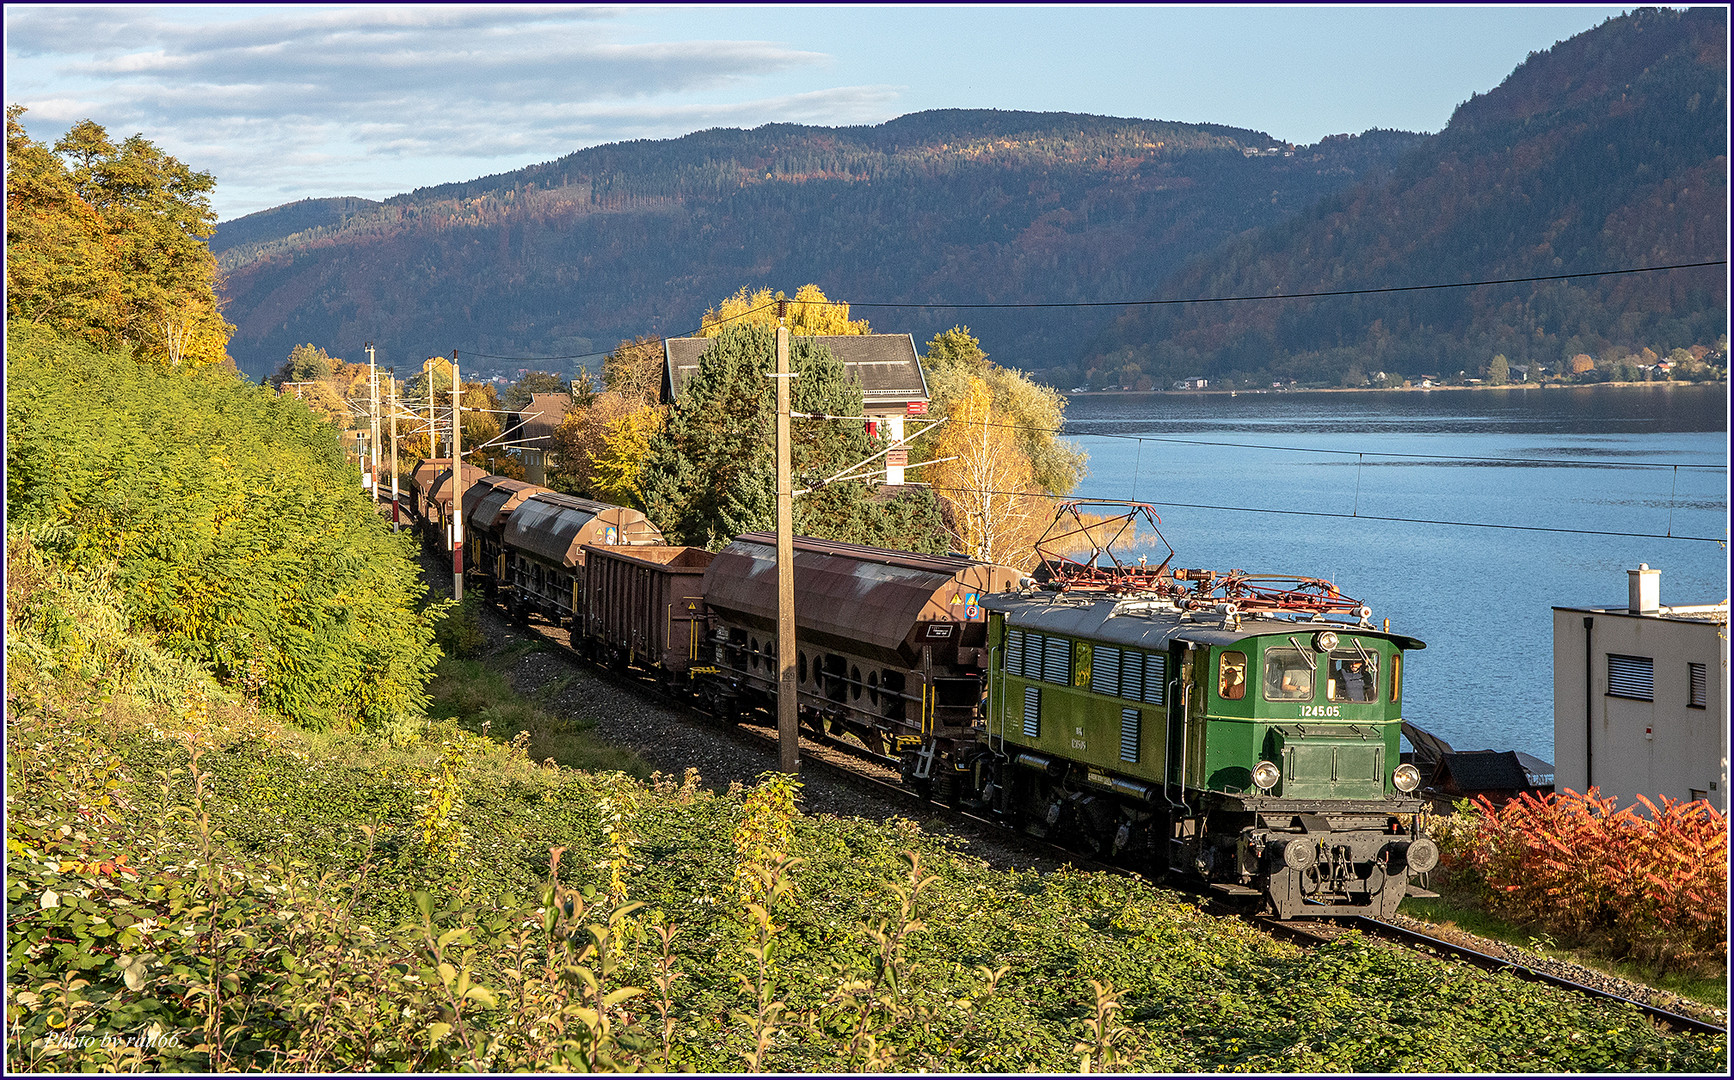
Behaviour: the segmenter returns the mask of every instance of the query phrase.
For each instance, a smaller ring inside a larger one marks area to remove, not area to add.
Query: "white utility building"
[[[1633,805],[1640,794],[1661,805],[1658,796],[1679,800],[1705,799],[1726,813],[1729,751],[1729,720],[1727,695],[1729,602],[1673,607],[1659,605],[1659,572],[1642,563],[1629,574],[1629,601],[1626,608],[1554,608],[1555,790],[1598,788],[1601,794],[1619,797],[1621,806]]]

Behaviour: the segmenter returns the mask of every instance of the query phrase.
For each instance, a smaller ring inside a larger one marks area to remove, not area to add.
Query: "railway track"
[[[1230,911],[1213,902],[1213,910],[1246,920],[1271,935],[1307,947],[1316,947],[1352,931],[1407,949],[1593,997],[1633,1007],[1652,1022],[1669,1031],[1726,1038],[1726,1026],[1571,979],[1502,956],[1407,927],[1362,916],[1326,916],[1316,919],[1287,921]],[[906,804],[928,817],[938,817],[1055,864],[1095,872],[1139,876],[1132,870],[1083,855],[963,809],[925,798],[901,783],[897,762],[847,740],[828,737],[816,738],[810,728],[802,727],[800,745],[802,762],[845,784],[868,790],[885,799]],[[688,696],[673,694],[651,677],[589,663],[568,647],[564,631],[540,623],[512,624],[514,631],[527,633],[552,645],[605,680],[650,695],[662,703],[700,717],[728,732],[736,741],[762,749],[768,759],[776,760],[777,732],[755,723],[730,723],[709,714]]]

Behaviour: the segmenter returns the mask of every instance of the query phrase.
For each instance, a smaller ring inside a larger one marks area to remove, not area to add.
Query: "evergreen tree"
[[[716,550],[741,533],[775,528],[774,388],[768,376],[774,367],[775,333],[765,326],[726,328],[706,351],[669,412],[667,423],[651,437],[640,483],[647,514],[668,536]],[[859,417],[863,410],[862,388],[847,378],[843,366],[823,344],[797,337],[791,342],[792,411],[813,416],[793,421],[791,455],[796,487],[813,489],[795,499],[795,530],[805,535],[933,552],[945,549],[937,507],[924,489],[875,500],[860,481],[823,483],[879,449],[859,421],[819,419],[824,416]]]

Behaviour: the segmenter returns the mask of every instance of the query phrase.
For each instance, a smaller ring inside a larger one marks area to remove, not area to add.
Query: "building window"
[[[1648,657],[1634,657],[1609,654],[1607,658],[1608,664],[1608,695],[1646,701],[1654,701],[1654,686],[1653,659]]]
[[[1705,664],[1693,663],[1688,663],[1689,677],[1689,707],[1702,709],[1707,707],[1707,668]]]

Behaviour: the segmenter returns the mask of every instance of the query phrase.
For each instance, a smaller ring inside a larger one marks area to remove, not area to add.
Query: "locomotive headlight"
[[[1412,764],[1405,763],[1398,766],[1394,772],[1393,777],[1394,786],[1404,793],[1413,792],[1420,784],[1420,773]]]
[[[1261,791],[1267,792],[1277,784],[1281,777],[1280,769],[1274,764],[1268,761],[1260,761],[1252,771],[1252,780]]]
[[[1440,852],[1436,843],[1428,837],[1420,837],[1411,842],[1406,853],[1406,859],[1409,869],[1418,873],[1426,873],[1438,865]]]
[[[1304,870],[1312,866],[1317,861],[1317,854],[1313,844],[1303,839],[1294,839],[1283,845],[1280,855],[1283,865],[1292,870]]]
[[[1315,637],[1314,642],[1316,650],[1320,652],[1328,652],[1336,648],[1339,639],[1337,634],[1333,631],[1326,630],[1318,633]]]

